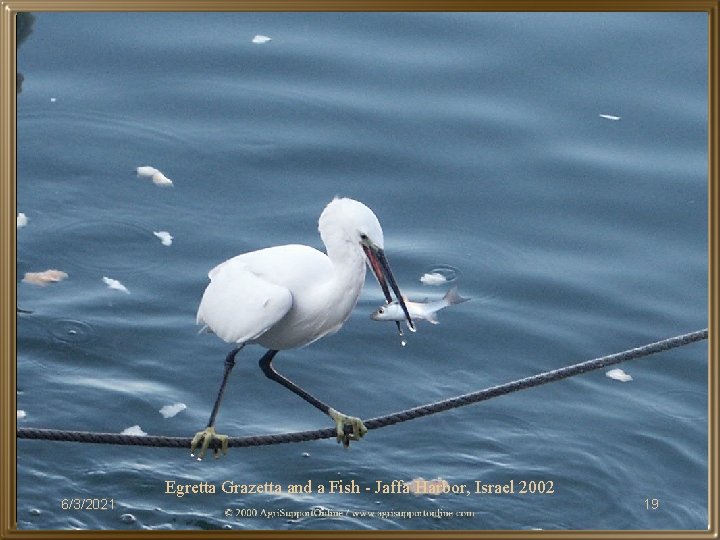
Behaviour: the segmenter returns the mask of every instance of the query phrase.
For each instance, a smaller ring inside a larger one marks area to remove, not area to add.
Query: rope
[[[368,430],[376,429],[482,401],[521,390],[563,379],[622,362],[639,358],[704,340],[708,338],[708,328],[666,339],[614,354],[531,376],[463,395],[363,421]],[[190,448],[191,437],[141,436],[107,433],[26,428],[17,428],[17,437],[21,439],[32,439],[125,445],[161,447]],[[229,438],[229,447],[241,447],[271,445],[275,444],[316,440],[336,437],[336,428],[326,428],[317,430],[268,435]],[[217,440],[212,442],[211,448],[218,446]]]

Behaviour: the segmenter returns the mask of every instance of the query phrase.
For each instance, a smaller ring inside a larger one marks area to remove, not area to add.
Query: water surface
[[[316,218],[335,194],[359,199],[373,209],[384,227],[386,251],[404,294],[415,300],[438,297],[447,289],[421,285],[419,277],[432,268],[457,268],[460,293],[474,300],[441,312],[439,326],[422,323],[403,348],[392,324],[370,321],[383,296],[370,277],[355,311],[340,332],[303,349],[280,352],[277,369],[338,409],[367,419],[707,327],[707,16],[703,13],[509,14],[493,13],[361,14],[320,13],[106,14],[40,13],[17,58],[24,80],[18,99],[18,207],[30,220],[18,233],[18,274],[60,268],[69,279],[43,288],[18,281],[18,303],[34,313],[18,315],[18,408],[27,413],[18,426],[117,432],[137,424],[149,434],[191,436],[206,423],[229,346],[213,335],[197,335],[195,312],[212,266],[239,253],[277,244],[302,243],[321,248]],[[347,451],[330,440],[232,451],[221,460],[194,461],[187,451],[19,440],[17,522],[20,529],[705,529],[707,525],[707,344],[699,343],[620,366],[634,379],[621,384],[600,371],[369,433]],[[254,345],[242,351],[225,396],[217,430],[237,436],[328,428],[330,420],[261,374],[256,363],[263,351]],[[365,486],[420,477],[458,484],[553,481],[555,494],[460,495],[356,494],[165,494],[165,482],[324,484],[339,479]],[[65,511],[62,498],[113,498],[112,511]],[[165,190],[133,174],[140,165],[158,166],[175,184]],[[161,406],[183,402],[188,408],[170,419],[158,414]],[[338,517],[288,516],[288,512],[339,511]],[[130,294],[106,288],[103,275],[122,281]],[[168,248],[152,234],[162,229],[175,236]],[[439,517],[439,511],[472,513],[471,517]],[[273,37],[267,44],[250,43],[256,33]],[[226,517],[226,510],[245,509],[247,517]],[[661,501],[658,510],[646,510],[647,498]],[[428,512],[407,519],[400,512]]]

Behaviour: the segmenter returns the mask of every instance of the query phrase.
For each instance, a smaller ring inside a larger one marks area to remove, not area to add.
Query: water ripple
[[[82,321],[70,319],[59,319],[52,322],[47,330],[55,341],[68,344],[75,344],[86,343],[94,339],[96,335],[95,328],[89,324]]]
[[[147,271],[161,264],[162,260],[139,256],[139,249],[148,246],[153,247],[156,241],[151,230],[142,227],[130,221],[105,219],[92,219],[90,220],[75,220],[59,226],[57,230],[58,235],[64,238],[72,247],[61,252],[58,257],[66,262],[68,266],[75,266],[101,272],[120,272],[127,273]]]
[[[47,110],[25,110],[18,120],[30,128],[35,123],[41,124],[44,132],[53,130],[53,124],[57,124],[57,128],[63,132],[68,130],[81,133],[105,136],[115,139],[131,137],[133,140],[144,139],[156,146],[163,143],[172,147],[191,147],[190,141],[160,124],[149,121],[145,118],[141,120],[126,116],[122,116],[99,111],[77,110],[59,110],[55,108],[51,113]]]
[[[452,283],[457,281],[463,276],[460,270],[452,266],[442,264],[444,265],[437,265],[425,270],[424,274],[438,274],[442,276],[446,281],[446,283]]]
[[[689,390],[673,390],[663,394],[663,399],[652,402],[652,406],[656,411],[665,416],[677,419],[686,420],[707,420],[707,395],[700,392]]]

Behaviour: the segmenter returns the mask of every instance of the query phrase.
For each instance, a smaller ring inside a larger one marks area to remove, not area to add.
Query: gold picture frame
[[[364,538],[369,535],[390,538],[493,538],[562,537],[575,538],[718,538],[718,531],[718,383],[718,267],[720,227],[719,210],[720,167],[718,157],[720,123],[719,80],[720,66],[720,3],[716,0],[599,0],[577,1],[564,0],[450,1],[444,2],[421,0],[365,0],[356,2],[329,0],[284,1],[162,0],[45,0],[9,0],[0,2],[2,81],[0,89],[0,199],[3,221],[0,242],[4,262],[0,290],[0,336],[2,367],[1,411],[0,499],[0,538],[105,538],[121,536],[152,538],[241,537],[245,538],[324,537]],[[708,507],[709,529],[705,531],[381,531],[370,533],[363,531],[186,531],[35,531],[17,529],[16,512],[16,471],[17,445],[16,388],[16,313],[11,310],[17,306],[16,229],[11,228],[11,217],[17,213],[16,144],[16,14],[22,12],[57,12],[61,11],[183,11],[192,12],[215,11],[346,11],[350,12],[381,11],[545,11],[706,12],[708,19],[708,172],[708,307],[708,384]]]

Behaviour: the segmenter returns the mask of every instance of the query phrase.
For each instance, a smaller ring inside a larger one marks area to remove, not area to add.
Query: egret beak
[[[393,275],[383,250],[378,248],[373,245],[367,245],[363,242],[362,246],[369,264],[378,282],[382,289],[388,304],[392,302],[393,300],[388,287],[388,282],[394,293],[398,302],[402,309],[408,324],[408,328],[415,333],[415,326],[408,311],[406,304]]]

